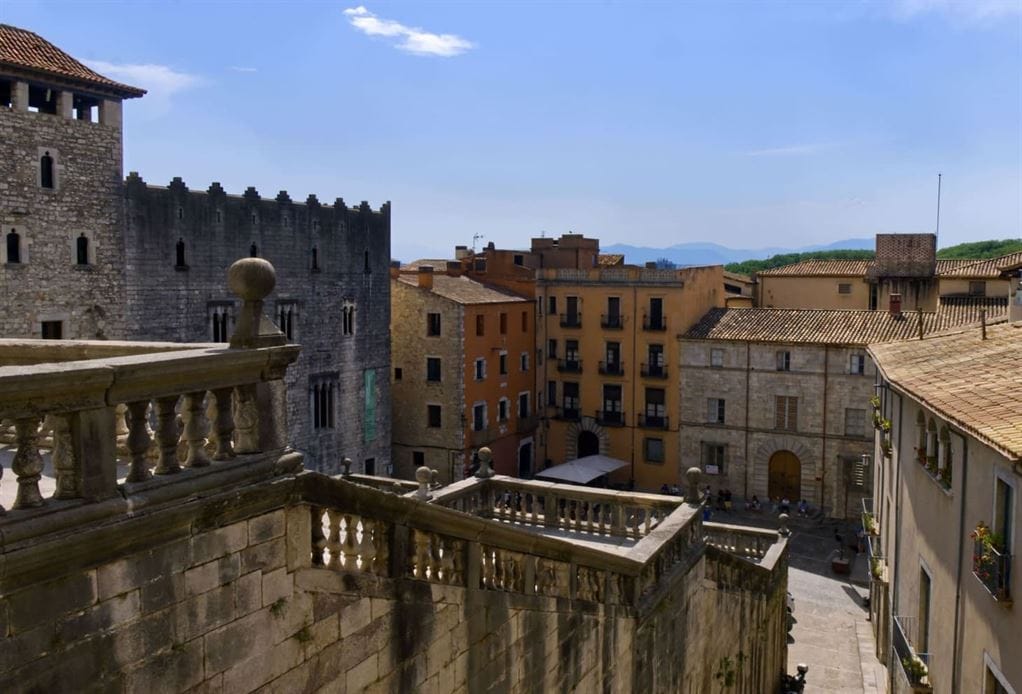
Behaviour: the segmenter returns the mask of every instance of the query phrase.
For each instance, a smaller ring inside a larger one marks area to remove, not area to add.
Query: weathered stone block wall
[[[292,307],[294,340],[303,346],[300,358],[287,372],[290,443],[305,453],[307,467],[336,474],[342,457],[351,457],[354,471],[363,470],[367,460],[374,459],[376,474],[385,473],[390,460],[390,280],[390,203],[373,212],[366,203],[351,209],[340,199],[328,207],[310,196],[304,204],[293,203],[284,191],[272,200],[263,200],[251,187],[243,196],[227,195],[216,182],[206,191],[191,191],[177,178],[165,189],[147,185],[133,173],[124,186],[127,304],[130,338],[204,343],[213,340],[211,316],[214,305],[230,313],[229,333],[240,305],[227,289],[224,275],[229,265],[252,250],[275,265],[278,286],[265,303],[265,313],[278,322],[282,305]],[[333,428],[313,428],[310,383],[321,375],[336,379]],[[349,303],[356,309],[353,335],[343,331],[342,308]],[[184,266],[177,265],[177,242],[184,242]],[[371,392],[366,394],[367,372],[372,372]]]
[[[414,471],[413,452],[422,451],[426,465],[437,470],[445,483],[461,479],[463,462],[465,409],[464,310],[462,306],[428,291],[395,280],[391,280],[391,323],[393,367],[402,369],[402,379],[392,383],[392,415],[393,463],[395,476],[412,479]],[[428,382],[426,376],[426,357],[441,357],[441,382]],[[427,404],[441,405],[443,425],[439,428],[428,427]],[[439,313],[441,318],[441,336],[427,336],[427,314],[431,312]],[[452,461],[456,468],[452,477]]]
[[[120,198],[122,150],[121,129],[107,125],[65,118],[58,115],[0,108],[0,242],[5,248],[7,234],[15,228],[21,238],[22,263],[0,265],[0,334],[6,337],[41,337],[40,320],[62,320],[64,339],[126,338],[123,277],[124,248],[120,232],[122,221]],[[54,159],[56,188],[44,189],[39,184],[40,158],[46,150]],[[89,265],[77,266],[74,239],[84,232],[90,240],[92,260]]]

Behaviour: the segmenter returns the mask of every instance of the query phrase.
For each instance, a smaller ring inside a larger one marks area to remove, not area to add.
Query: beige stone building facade
[[[869,351],[878,366],[878,418],[889,423],[889,432],[878,429],[874,454],[875,496],[866,504],[873,574],[871,606],[879,656],[888,664],[892,692],[931,690],[918,684],[923,668],[910,666],[917,659],[925,664],[926,685],[935,692],[1022,692],[1022,661],[1019,657],[1022,616],[1018,608],[1022,519],[1022,362],[1022,323],[1015,322],[903,343],[870,346]]]
[[[870,494],[870,471],[862,457],[872,452],[872,424],[869,409],[874,390],[874,366],[865,349],[868,343],[913,339],[976,319],[974,307],[960,306],[942,313],[895,314],[869,311],[750,309],[712,310],[680,339],[680,391],[679,466],[700,466],[713,490],[727,488],[740,498],[757,497],[762,503],[787,497],[793,504],[803,498],[830,517],[855,517],[861,512],[861,500]]]

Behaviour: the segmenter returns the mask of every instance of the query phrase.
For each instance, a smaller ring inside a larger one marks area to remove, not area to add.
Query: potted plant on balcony
[[[928,667],[919,656],[913,654],[902,659],[902,664],[906,674],[911,684],[929,686],[928,675]]]
[[[991,585],[992,580],[996,579],[998,553],[1003,545],[1003,538],[981,520],[969,537],[975,542],[975,548],[973,560],[973,571],[980,580],[996,594],[1000,587]]]
[[[879,535],[879,527],[872,513],[867,512],[863,514],[863,525],[866,532],[873,536]]]
[[[880,443],[881,450],[885,458],[890,458],[892,453],[892,449],[890,437],[885,434]]]

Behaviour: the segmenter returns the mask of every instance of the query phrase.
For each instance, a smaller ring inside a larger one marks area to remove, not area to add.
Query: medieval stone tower
[[[289,340],[303,345],[301,357],[288,374],[288,407],[292,444],[305,453],[308,467],[335,473],[343,456],[353,459],[353,469],[385,474],[390,462],[390,360],[389,315],[390,205],[374,210],[365,202],[351,209],[341,199],[324,206],[311,194],[304,203],[294,203],[285,191],[266,201],[251,187],[242,195],[229,195],[216,182],[203,191],[192,191],[177,177],[165,187],[147,185],[135,172],[123,180],[121,100],[143,96],[145,91],[104,78],[31,31],[0,24],[0,224],[0,336],[9,337],[226,342],[234,326],[236,303],[224,290],[225,269],[237,258],[256,254],[274,263],[279,283],[265,306]]]

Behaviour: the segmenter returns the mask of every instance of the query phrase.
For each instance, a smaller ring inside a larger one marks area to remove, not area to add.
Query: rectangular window
[[[505,398],[501,398],[498,402],[498,410],[497,419],[502,422],[507,421],[508,417],[508,405],[509,401]]]
[[[724,349],[712,348],[710,351],[710,363],[712,367],[719,368],[723,367],[724,363]]]
[[[845,436],[865,437],[866,429],[866,409],[845,408]]]
[[[791,359],[789,351],[776,351],[776,369],[779,371],[790,371],[790,363]]]
[[[528,333],[528,311],[521,311],[521,333]]]
[[[427,425],[431,428],[440,428],[442,425],[442,409],[440,405],[431,405],[427,405]]]
[[[507,357],[507,353],[502,351],[499,355],[499,375],[508,375]]]
[[[850,283],[838,283],[838,294],[851,294],[852,287]]]
[[[346,336],[350,336],[354,334],[355,328],[355,305],[351,302],[345,302],[342,307],[342,334]]]
[[[622,401],[622,387],[619,385],[603,385],[603,391],[602,422],[610,424],[623,424]]]
[[[394,367],[394,381],[401,381],[403,376],[403,369],[400,367]]]
[[[579,384],[576,382],[564,382],[562,385],[562,403],[563,409],[577,414],[579,409]]]
[[[529,369],[529,352],[522,352],[520,356],[520,370],[523,372],[527,372]]]
[[[473,431],[483,431],[486,427],[486,407],[485,403],[475,404],[473,408]]]
[[[229,341],[230,335],[229,331],[230,327],[233,322],[233,304],[230,302],[215,302],[208,304],[207,309],[210,322],[210,335],[213,342],[225,343]]]
[[[548,296],[548,314],[552,316],[556,316],[557,312],[557,300],[556,296]]]
[[[42,339],[54,339],[58,340],[62,339],[63,327],[63,321],[41,321],[41,335]],[[223,340],[214,340],[220,342],[227,342],[226,336]]]
[[[484,336],[485,332],[485,316],[481,314],[476,316],[476,336]]]
[[[579,359],[579,345],[578,340],[566,340],[565,345],[565,357],[566,361],[577,362]]]
[[[917,653],[929,653],[929,623],[932,583],[931,578],[925,568],[920,567],[920,574],[918,616],[918,625],[917,642],[913,644]]]
[[[548,349],[547,354],[548,358],[554,359],[557,358],[557,354],[558,342],[556,339],[548,339]]]
[[[513,264],[517,266],[524,266],[524,258],[523,254],[513,254]]]
[[[519,420],[528,418],[530,415],[530,394],[526,392],[519,394],[518,400],[518,416]]]
[[[412,454],[413,465],[415,469],[425,466],[425,456],[424,452],[420,451],[413,451]]]
[[[797,430],[797,421],[798,397],[782,396],[776,396],[775,401],[775,428],[780,430],[793,431]]]
[[[663,439],[657,438],[644,438],[644,458],[646,462],[656,463],[660,463],[664,462],[664,446]]]
[[[701,460],[703,471],[707,474],[716,475],[725,474],[726,453],[727,445],[710,442],[701,442]]]
[[[501,335],[507,334],[508,324],[508,314],[502,311],[499,315],[499,331]]]
[[[665,401],[666,391],[661,388],[645,388],[645,406],[643,415],[645,420],[645,425],[652,427],[662,427],[666,428],[667,424],[666,405]]]
[[[439,313],[431,312],[427,314],[427,336],[441,336],[441,314]]]
[[[367,458],[364,462],[364,474],[372,476],[375,476],[376,472],[376,463],[375,458]]]
[[[725,424],[725,400],[718,398],[708,398],[707,403],[708,410],[707,421],[710,423],[721,424]]]
[[[441,359],[437,357],[427,357],[426,361],[427,371],[427,382],[441,382]]]
[[[335,374],[318,374],[310,377],[310,398],[312,405],[312,417],[314,429],[329,429],[335,427],[335,404],[339,383],[339,377]]]
[[[486,379],[486,363],[484,358],[477,358],[474,363],[475,367],[475,380],[479,381]]]
[[[1010,553],[1014,539],[1013,535],[1014,531],[1013,516],[1014,488],[1004,479],[997,477],[995,483],[993,519],[991,530],[1002,539],[1002,544],[999,549]]]
[[[970,296],[976,296],[981,297],[986,296],[986,281],[970,281],[968,291]]]
[[[855,375],[863,375],[865,372],[865,355],[863,354],[856,353],[850,355],[849,373]]]
[[[556,407],[557,399],[557,386],[556,381],[547,381],[547,405],[551,407]]]
[[[288,342],[294,342],[296,333],[295,329],[295,325],[297,317],[297,306],[295,302],[291,301],[282,301],[278,303],[278,327],[285,336]]]

